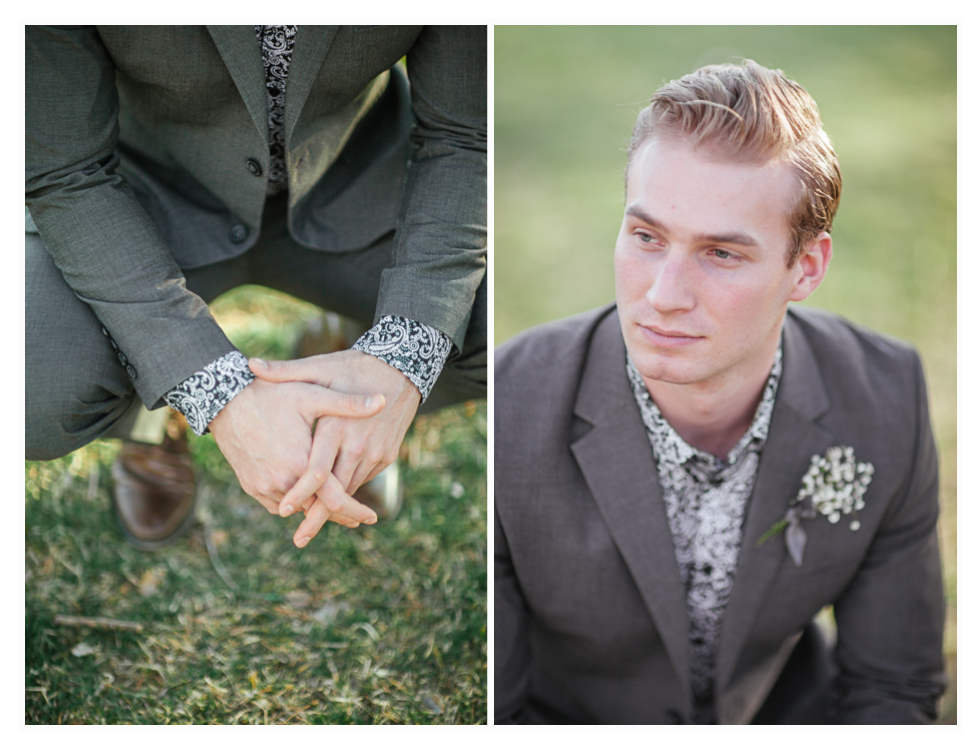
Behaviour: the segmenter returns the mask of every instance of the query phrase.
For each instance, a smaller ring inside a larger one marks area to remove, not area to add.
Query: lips
[[[676,330],[671,330],[655,326],[647,326],[638,324],[638,328],[645,339],[654,345],[669,348],[687,346],[703,340],[706,337],[694,335],[686,332]]]
[[[692,334],[679,331],[673,331],[654,326],[645,326],[651,331],[660,335],[676,338],[701,338]]]

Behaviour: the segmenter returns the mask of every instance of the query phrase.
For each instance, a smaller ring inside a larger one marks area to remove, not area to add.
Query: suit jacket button
[[[132,380],[135,380],[137,377],[137,372],[135,368],[130,364],[125,367],[127,373]]]
[[[120,350],[118,353],[118,358],[122,366],[124,367],[128,365],[128,361],[125,355]]]
[[[684,722],[683,718],[680,713],[676,710],[672,709],[668,709],[665,713],[665,719],[668,724],[683,724]]]
[[[260,163],[256,160],[252,158],[248,158],[245,163],[247,169],[253,176],[258,177],[262,176],[263,170]]]
[[[236,224],[231,228],[229,236],[231,241],[236,244],[239,244],[245,241],[248,235],[248,230],[245,224]]]
[[[102,325],[101,330],[102,334],[107,337],[111,338],[109,333],[106,328]]]

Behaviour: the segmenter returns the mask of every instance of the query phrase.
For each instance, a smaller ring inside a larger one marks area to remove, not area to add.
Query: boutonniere
[[[757,542],[758,547],[785,529],[785,540],[788,552],[797,566],[801,566],[807,536],[801,525],[801,519],[812,519],[819,515],[825,515],[830,523],[837,523],[843,515],[853,515],[849,528],[855,532],[861,526],[856,513],[864,507],[863,497],[872,478],[874,468],[871,463],[856,463],[853,448],[846,446],[835,446],[827,449],[824,457],[813,455],[809,468],[802,480],[803,486],[783,518],[772,526]]]

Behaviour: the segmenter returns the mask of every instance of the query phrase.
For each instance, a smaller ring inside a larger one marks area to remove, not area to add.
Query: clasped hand
[[[419,391],[402,373],[376,358],[357,351],[346,351],[299,360],[271,362],[251,358],[249,365],[258,379],[241,391],[210,423],[210,429],[246,492],[260,502],[270,513],[286,516],[300,508],[306,515],[293,536],[296,545],[303,548],[329,520],[351,527],[376,522],[376,513],[351,497],[354,492],[392,462],[420,402]]]

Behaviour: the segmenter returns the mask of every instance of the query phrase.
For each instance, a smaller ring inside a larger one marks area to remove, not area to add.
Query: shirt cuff
[[[163,397],[169,406],[183,414],[196,435],[203,435],[209,432],[208,425],[227,404],[245,387],[256,379],[248,367],[247,360],[239,351],[234,350],[217,359],[166,393]]]
[[[422,404],[427,398],[443,368],[452,346],[450,338],[436,328],[399,316],[384,316],[355,343],[351,348],[374,356],[400,371],[419,389]]]

